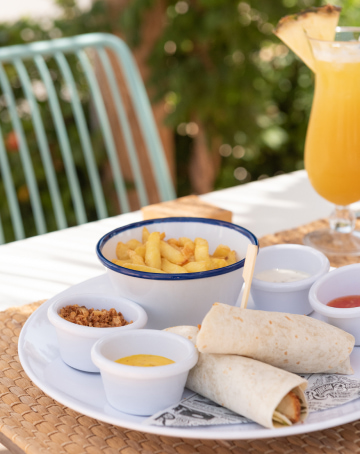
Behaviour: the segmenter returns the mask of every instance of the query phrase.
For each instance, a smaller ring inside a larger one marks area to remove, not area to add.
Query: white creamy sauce
[[[293,282],[305,279],[311,276],[310,274],[305,272],[296,270],[288,269],[283,269],[275,268],[271,269],[262,271],[255,275],[256,278],[267,282],[280,283],[284,283]]]

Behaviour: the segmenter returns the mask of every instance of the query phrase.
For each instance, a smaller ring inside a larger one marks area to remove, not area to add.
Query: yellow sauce
[[[174,361],[165,357],[156,355],[139,354],[137,355],[133,355],[121,358],[115,361],[116,362],[122,364],[131,366],[144,367],[151,367],[168,365],[174,363]]]

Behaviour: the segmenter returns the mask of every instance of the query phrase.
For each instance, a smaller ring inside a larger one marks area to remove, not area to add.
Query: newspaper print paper
[[[309,406],[309,412],[320,411],[344,404],[360,397],[360,380],[343,375],[312,374],[300,375],[308,381],[308,386],[305,393]]]
[[[198,394],[194,393],[177,404],[165,410],[161,411],[144,421],[144,424],[167,426],[185,427],[211,425],[236,424],[251,423],[252,421],[225,408]],[[343,375],[327,374],[298,374],[302,377],[308,380],[308,388],[304,391],[309,405],[309,411],[312,412],[324,410],[344,404],[360,397],[360,380]]]
[[[238,424],[251,422],[250,420],[229,410],[198,394],[194,393],[189,397],[184,399],[177,404],[163,411],[161,411],[147,419],[144,424],[167,426],[187,427],[192,426],[214,425],[233,424]]]

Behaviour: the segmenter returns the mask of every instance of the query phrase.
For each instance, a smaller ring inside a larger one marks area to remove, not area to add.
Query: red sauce
[[[360,295],[348,295],[350,296],[345,296],[333,299],[330,302],[326,304],[331,307],[342,308],[349,308],[360,307]]]

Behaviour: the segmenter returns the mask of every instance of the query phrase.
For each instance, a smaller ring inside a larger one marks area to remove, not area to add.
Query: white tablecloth
[[[95,247],[98,241],[105,233],[119,226],[142,220],[141,211],[134,212],[79,226],[15,242],[0,246],[0,310],[13,306],[22,305],[42,299],[47,299],[75,284],[103,273],[104,269],[100,264],[95,253]],[[257,237],[298,226],[329,215],[333,206],[316,194],[309,182],[305,171],[299,171],[207,194],[201,197],[208,202],[233,212],[233,222],[251,230]]]

